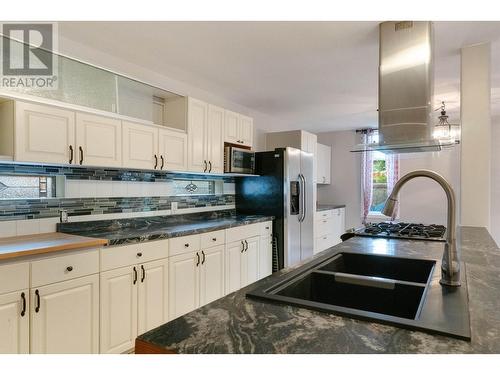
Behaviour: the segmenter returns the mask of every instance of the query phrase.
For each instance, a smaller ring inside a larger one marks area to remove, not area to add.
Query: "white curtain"
[[[362,152],[362,174],[361,178],[362,196],[362,223],[365,224],[369,213],[372,202],[373,174],[373,155],[372,151]],[[368,131],[363,134],[362,142],[365,144],[373,143],[372,131]]]

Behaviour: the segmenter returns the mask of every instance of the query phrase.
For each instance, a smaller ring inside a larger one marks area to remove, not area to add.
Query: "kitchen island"
[[[139,336],[136,342],[136,352],[185,353],[500,353],[500,251],[485,228],[464,227],[459,230],[458,240],[467,271],[470,319],[472,337],[470,342],[438,335],[434,335],[297,307],[259,301],[246,298],[245,294],[259,285],[272,284],[274,279],[292,269],[284,270],[280,272]],[[355,251],[367,253],[412,257],[437,260],[441,258],[444,244],[440,242],[360,237],[355,237],[317,255],[319,257],[343,251]]]

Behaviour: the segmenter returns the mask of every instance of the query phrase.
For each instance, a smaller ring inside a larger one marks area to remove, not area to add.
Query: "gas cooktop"
[[[445,241],[446,227],[442,225],[430,224],[431,225],[399,222],[400,223],[392,222],[383,222],[379,223],[369,223],[364,225],[366,226],[355,231],[355,234],[359,236],[370,236],[386,238],[396,238],[413,239],[437,241]]]

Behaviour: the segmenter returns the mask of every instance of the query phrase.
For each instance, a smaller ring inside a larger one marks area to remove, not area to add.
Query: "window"
[[[48,198],[56,197],[56,178],[49,176],[24,176],[4,175],[0,175],[0,199],[27,199]]]
[[[370,209],[370,213],[380,213],[382,210],[386,200],[388,196],[387,189],[387,175],[386,162],[385,155],[380,152],[374,152],[372,163],[372,197]]]
[[[211,180],[173,180],[173,195],[215,195],[215,181]]]
[[[361,189],[362,193],[362,219],[365,223],[369,215],[380,215],[386,200],[399,176],[399,158],[397,154],[387,154],[377,151],[370,151],[362,153],[362,185]],[[363,130],[363,141],[365,144],[378,143],[378,132],[375,130]]]

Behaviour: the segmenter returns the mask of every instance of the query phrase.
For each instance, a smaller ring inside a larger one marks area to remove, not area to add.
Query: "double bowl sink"
[[[470,332],[466,278],[460,288],[456,288],[439,285],[440,261],[349,252],[342,252],[326,257],[322,257],[274,280],[271,284],[267,283],[247,293],[247,297],[267,300],[384,323],[470,340]]]

